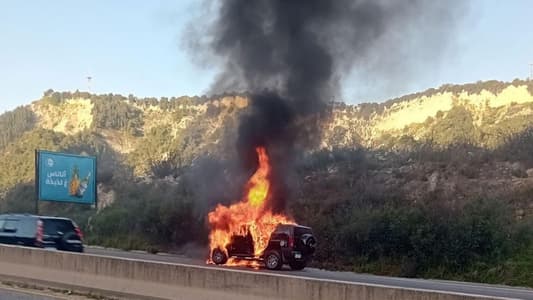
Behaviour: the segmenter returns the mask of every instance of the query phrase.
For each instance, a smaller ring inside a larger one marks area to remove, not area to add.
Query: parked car
[[[250,234],[243,236],[233,236],[231,241],[225,250],[217,248],[212,251],[211,259],[216,264],[225,264],[229,257],[241,259],[252,259],[262,261],[265,265],[267,269],[276,270],[281,269],[284,264],[288,264],[293,270],[301,270],[305,268],[315,252],[316,246],[316,240],[310,227],[297,225],[279,224],[270,237],[267,247],[259,257],[254,256],[253,240]]]
[[[84,252],[83,242],[83,235],[78,226],[71,220],[67,218],[44,216],[39,216],[27,214],[0,214],[0,243],[43,248],[53,248],[59,250],[79,252]]]

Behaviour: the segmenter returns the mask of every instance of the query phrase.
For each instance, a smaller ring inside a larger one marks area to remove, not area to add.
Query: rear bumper
[[[311,259],[311,255],[306,255],[300,251],[296,251],[288,249],[283,251],[282,250],[283,261],[284,263],[297,262],[305,262],[310,260]]]
[[[82,242],[78,240],[74,240],[70,241],[70,240],[66,243],[62,245],[61,244],[60,250],[78,252],[83,252],[84,250],[84,248]]]
[[[69,242],[65,244],[61,245],[57,243],[53,242],[44,242],[38,245],[37,247],[41,248],[50,249],[55,249],[64,251],[77,252],[84,252],[84,248],[83,244],[79,241],[75,241],[73,242]]]

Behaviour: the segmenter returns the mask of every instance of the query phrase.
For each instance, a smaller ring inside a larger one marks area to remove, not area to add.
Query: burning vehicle
[[[311,228],[299,225],[286,215],[273,213],[268,204],[272,197],[270,180],[271,168],[266,150],[263,146],[256,149],[258,160],[258,168],[247,183],[244,197],[238,202],[228,207],[219,204],[214,211],[209,213],[208,219],[211,229],[209,237],[210,243],[210,256],[208,263],[233,265],[258,266],[261,262],[269,269],[280,270],[284,264],[288,264],[292,269],[299,270],[305,268],[315,251],[316,241]]]
[[[239,235],[232,236],[230,244],[226,245],[226,249],[215,248],[212,252],[211,260],[216,264],[224,264],[228,261],[228,257],[235,259],[255,260],[263,262],[267,269],[276,270],[281,269],[284,264],[288,264],[293,270],[301,270],[305,268],[315,251],[316,241],[313,235],[311,228],[293,224],[279,224],[270,236],[267,246],[261,254],[256,258],[254,251],[253,237],[251,235],[249,230],[245,236]]]

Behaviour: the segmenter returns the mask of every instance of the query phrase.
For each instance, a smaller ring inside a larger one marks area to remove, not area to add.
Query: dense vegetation
[[[315,175],[307,179],[302,192],[291,205],[293,214],[300,220],[313,227],[321,239],[315,266],[387,275],[415,277],[442,278],[529,286],[533,286],[533,278],[529,269],[533,264],[533,258],[529,255],[533,250],[533,217],[517,218],[515,212],[517,206],[529,205],[532,188],[511,193],[503,197],[486,194],[460,200],[447,198],[438,190],[413,203],[398,189],[380,185],[367,177],[374,171],[384,167],[372,154],[364,151],[337,150],[332,153],[318,153],[301,168],[301,177],[312,170]],[[486,153],[467,146],[460,149],[452,147],[444,151],[425,151],[424,155],[409,153],[407,157],[395,157],[422,161],[429,160],[448,164],[467,163],[478,169],[485,160]],[[474,151],[474,159],[457,155]],[[517,145],[530,147],[533,143],[533,138],[526,143]],[[338,169],[331,174],[332,165]]]
[[[89,233],[89,243],[131,249],[143,249],[154,251],[175,247],[191,242],[206,242],[207,232],[204,225],[204,215],[195,208],[193,194],[183,185],[160,184],[156,185],[141,183],[119,187],[116,191],[118,200],[90,221],[86,229]]]
[[[200,103],[207,101],[209,98],[204,96],[200,97],[196,96],[192,97],[183,96],[179,97],[173,97],[169,98],[165,97],[158,99],[154,97],[148,97],[140,98],[130,94],[127,97],[120,94],[93,94],[86,92],[74,91],[76,92],[67,92],[69,91],[60,92],[49,89],[43,93],[42,100],[48,103],[58,105],[69,99],[89,99],[95,101],[115,101],[126,100],[132,104],[137,104],[144,107],[160,105],[163,109],[171,110],[177,108],[181,105],[185,104]]]
[[[383,149],[413,149],[423,144],[428,144],[434,147],[446,148],[451,145],[458,144],[468,144],[479,147],[495,149],[509,142],[517,135],[523,134],[533,124],[533,120],[530,115],[526,114],[521,115],[517,113],[511,117],[501,118],[497,121],[498,116],[512,111],[516,112],[523,111],[527,111],[533,109],[533,103],[526,103],[522,104],[513,104],[509,107],[505,108],[485,108],[480,124],[476,124],[475,116],[468,108],[462,105],[456,105],[446,112],[440,112],[434,117],[428,117],[424,123],[414,123],[403,128],[402,132],[395,135],[388,133],[384,134],[377,140]],[[413,136],[418,136],[417,140]]]
[[[3,176],[0,177],[0,190],[5,190],[20,183],[27,183],[34,179],[35,174],[34,165],[35,149],[43,149],[53,151],[64,151],[74,153],[84,153],[92,155],[98,155],[103,169],[99,173],[99,175],[105,174],[106,170],[113,164],[105,161],[115,161],[112,159],[108,158],[109,153],[108,148],[98,135],[90,132],[83,132],[73,135],[66,135],[49,130],[37,129],[26,133],[15,143],[8,145],[0,156],[0,167]]]
[[[93,126],[98,129],[108,129],[123,130],[133,135],[138,135],[142,134],[142,127],[143,123],[142,118],[142,111],[125,101],[127,99],[120,96],[110,94],[104,97],[92,99],[94,104],[93,111],[94,120],[93,121]]]
[[[0,149],[4,148],[10,143],[21,137],[23,133],[33,128],[35,121],[35,117],[32,111],[26,107],[19,107],[11,111],[9,111],[1,115],[0,116],[0,128],[2,129],[0,132]]]

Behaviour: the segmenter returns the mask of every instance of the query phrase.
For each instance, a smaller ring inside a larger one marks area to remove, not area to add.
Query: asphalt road
[[[50,296],[39,293],[35,293],[26,291],[22,291],[14,289],[8,288],[4,288],[0,287],[0,300],[60,300],[69,299],[67,298],[59,298],[54,296]]]
[[[511,287],[507,286],[481,284],[462,282],[434,280],[415,279],[379,276],[364,274],[360,274],[349,272],[336,272],[328,271],[312,268],[307,268],[301,271],[293,271],[289,269],[284,269],[280,271],[272,271],[264,269],[255,270],[251,268],[238,267],[243,270],[273,274],[284,276],[316,279],[368,284],[395,287],[426,290],[441,291],[464,294],[506,298],[509,299],[529,299],[533,300],[533,289]],[[206,266],[205,260],[197,259],[176,255],[158,255],[139,252],[129,252],[118,250],[87,247],[86,253],[98,255],[118,257],[132,259],[201,266]],[[209,265],[209,267],[216,268],[231,268],[222,266]]]
[[[71,293],[69,294],[64,291],[56,289],[48,289],[43,286],[38,287],[32,286],[26,286],[9,284],[4,282],[0,282],[0,300],[92,300],[96,299],[94,296],[88,295],[81,293]],[[114,299],[116,298],[105,297],[101,297],[97,299],[101,299],[103,300],[107,299]]]

